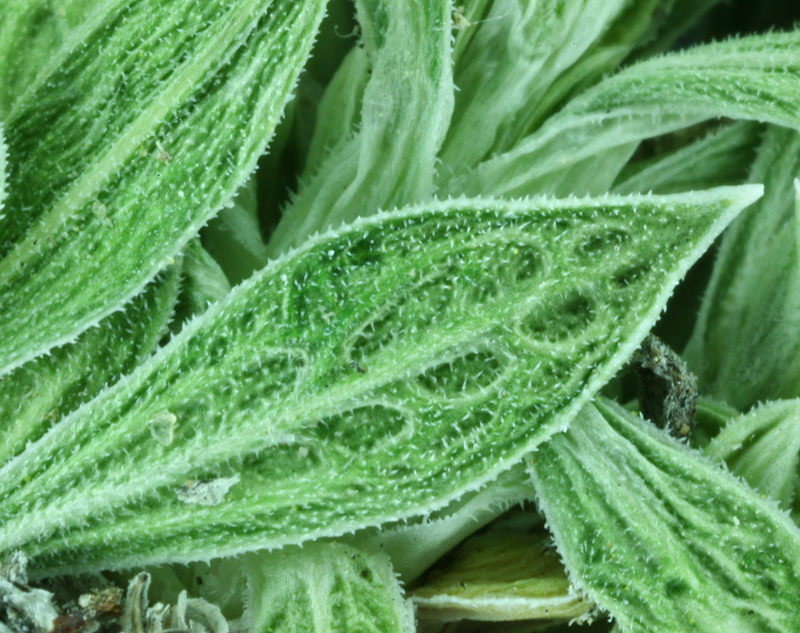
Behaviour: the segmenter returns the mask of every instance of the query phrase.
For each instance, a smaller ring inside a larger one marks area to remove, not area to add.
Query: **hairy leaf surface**
[[[762,144],[750,180],[765,183],[765,198],[738,220],[725,235],[694,331],[685,353],[689,366],[698,374],[701,390],[745,412],[759,401],[800,397],[800,194],[793,183],[800,174],[800,133],[774,127],[768,131]]]
[[[774,633],[790,633],[800,628],[800,532],[785,514],[731,476],[651,425],[610,401],[599,400],[583,409],[564,434],[556,435],[531,456],[530,467],[539,500],[573,583],[582,589],[617,620],[621,631],[662,633],[666,631]]]
[[[340,543],[313,543],[298,549],[249,556],[245,562],[248,572],[248,607],[245,617],[249,632],[258,633],[317,633],[355,631],[366,633],[412,633],[416,630],[412,605],[405,600],[387,556],[367,553]]]
[[[27,444],[41,437],[47,429],[131,371],[153,352],[167,331],[167,325],[173,313],[178,294],[180,266],[176,264],[163,271],[146,289],[121,311],[111,315],[70,343],[54,351],[50,356],[32,360],[9,373],[0,382],[0,464],[23,451]]]
[[[103,5],[81,28],[81,37],[59,51],[59,56],[15,104],[4,124],[12,165],[5,215],[0,221],[0,374],[70,339],[133,297],[234,193],[263,151],[309,51],[324,8],[324,1],[262,0],[163,2],[155,9],[151,0]]]
[[[518,461],[523,454],[561,428],[628,358],[649,330],[681,275],[738,211],[761,195],[760,186],[747,186],[672,197],[609,197],[581,200],[450,200],[366,218],[339,232],[312,239],[303,248],[276,261],[195,320],[148,363],[71,416],[0,471],[0,552],[23,547],[42,571],[97,569],[171,560],[184,561],[329,536],[432,511],[491,480]]]
[[[798,87],[800,31],[742,38],[703,46],[636,64],[603,81],[574,99],[533,134],[507,153],[484,162],[462,182],[455,182],[455,191],[496,195],[520,195],[534,193],[561,195],[584,192],[575,188],[575,176],[566,179],[558,172],[593,168],[593,156],[715,117],[754,120],[800,129],[800,93]],[[623,152],[617,157],[615,169],[609,169],[610,181],[597,177],[586,179],[588,193],[607,190],[630,156]]]
[[[743,478],[754,489],[779,502],[782,508],[790,509],[794,495],[794,487],[800,459],[800,400],[776,401],[756,407],[746,415],[736,417],[710,442],[703,452],[713,459],[726,462],[732,473]]]
[[[361,100],[359,133],[347,141],[330,148],[332,152],[308,181],[285,212],[268,245],[269,254],[274,256],[299,245],[312,234],[376,212],[428,200],[432,197],[436,156],[448,126],[453,104],[453,85],[450,60],[451,38],[450,32],[452,0],[412,0],[406,3],[387,0],[358,0],[358,21],[364,34],[364,44],[371,65],[371,75],[361,97],[359,77],[365,70],[363,57],[356,53],[352,54],[347,72],[356,74],[351,78],[341,78],[345,85],[334,84],[333,89],[344,93],[348,106],[345,110],[342,125],[346,126],[353,114],[351,109]],[[321,134],[330,135],[329,124],[323,124]],[[340,132],[332,134],[331,141],[339,137]]]

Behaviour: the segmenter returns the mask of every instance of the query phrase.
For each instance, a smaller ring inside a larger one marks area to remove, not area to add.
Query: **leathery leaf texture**
[[[147,0],[107,2],[80,27],[80,37],[73,38],[14,105],[4,122],[9,164],[8,195],[0,227],[0,375],[56,346],[73,340],[82,331],[121,306],[144,287],[234,193],[263,152],[308,54],[324,10],[324,1],[264,0],[200,0],[159,4],[158,10]]]
[[[761,186],[750,185],[682,195],[510,201],[486,199],[449,200],[377,215],[315,239],[269,265],[191,323],[155,357],[69,417],[0,470],[0,552],[23,548],[40,574],[184,561],[306,541],[431,511],[494,478],[566,424],[629,356],[647,333],[681,275],[740,210],[761,196]]]
[[[792,633],[800,629],[800,532],[795,524],[770,501],[743,486],[740,481],[613,402],[598,399],[577,416],[565,434],[559,434],[540,447],[528,461],[540,503],[573,583],[612,615],[623,633],[682,631],[701,633]]]

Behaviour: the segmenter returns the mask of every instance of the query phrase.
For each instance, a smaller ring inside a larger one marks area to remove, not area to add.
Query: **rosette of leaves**
[[[800,531],[768,498],[791,504],[798,442],[781,445],[797,406],[774,404],[710,440],[705,453],[676,441],[597,394],[637,350],[689,269],[730,223],[687,355],[705,394],[745,411],[758,399],[796,398],[797,228],[795,197],[800,123],[800,32],[771,32],[660,54],[714,3],[676,0],[430,1],[356,0],[354,8],[320,0],[69,2],[57,10],[39,0],[12,0],[0,12],[0,114],[4,139],[0,159],[0,553],[25,552],[33,579],[171,564],[153,586],[188,588],[178,565],[207,561],[242,591],[232,597],[210,581],[203,592],[249,631],[342,630],[411,631],[416,625],[403,585],[417,584],[437,558],[519,500],[537,501],[566,569],[546,586],[571,596],[583,623],[607,612],[622,631],[797,631],[800,594]],[[469,617],[500,619],[514,583],[538,584],[515,573],[513,580],[492,583],[491,618],[470,592]],[[281,218],[272,231],[269,215],[283,194]],[[711,462],[725,459],[749,485]],[[542,539],[518,538],[515,547],[541,547]],[[545,612],[514,604],[504,614]],[[773,271],[779,280],[767,286],[757,280]],[[751,370],[734,369],[753,356]]]

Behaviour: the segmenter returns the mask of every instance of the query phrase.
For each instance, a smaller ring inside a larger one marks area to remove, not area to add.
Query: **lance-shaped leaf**
[[[715,460],[725,461],[733,474],[741,477],[756,490],[779,502],[782,508],[791,508],[800,455],[800,400],[771,402],[755,408],[746,415],[733,418],[727,425],[704,449],[705,454]]]
[[[520,0],[499,0],[492,3],[458,60],[453,81],[458,87],[452,121],[440,154],[442,162],[440,180],[446,181],[472,167],[493,154],[505,152],[512,148],[520,134],[529,124],[528,113],[536,111],[540,101],[552,83],[585,53],[624,9],[626,0],[587,0],[531,2]]]
[[[274,256],[302,243],[309,235],[376,212],[428,200],[432,195],[437,153],[448,125],[453,103],[453,86],[450,63],[452,0],[416,0],[398,3],[391,0],[361,0],[357,3],[359,23],[364,34],[364,44],[371,61],[371,77],[363,92],[359,134],[336,147],[286,210],[268,245],[269,254]],[[341,85],[337,80],[332,89],[343,92],[349,106],[338,114],[345,126],[353,115],[351,108],[360,96],[359,73],[364,72],[363,57],[353,54],[345,71],[354,74]],[[323,123],[322,133],[329,136],[331,125]],[[340,135],[334,132],[332,141]]]
[[[321,0],[252,0],[163,3],[141,0],[107,3],[81,27],[81,33],[15,105],[4,123],[12,165],[5,216],[0,222],[0,358],[5,372],[58,344],[65,343],[134,296],[235,192],[263,151],[309,51],[325,3]]]
[[[701,388],[710,395],[744,411],[760,401],[800,397],[800,195],[792,181],[800,175],[800,133],[772,127],[764,138],[750,181],[765,182],[765,198],[734,224],[724,238],[693,334],[685,353],[687,361],[698,376]]]
[[[0,470],[0,551],[24,548],[41,573],[190,560],[306,541],[430,512],[479,487],[519,461],[524,453],[562,427],[629,357],[651,327],[680,276],[738,211],[761,195],[758,185],[670,197],[609,197],[581,200],[450,200],[366,218],[339,232],[311,239],[302,249],[280,258],[194,320],[154,358],[59,425]]]
[[[555,436],[530,457],[530,469],[540,503],[573,583],[583,590],[618,621],[621,631],[652,632],[692,631],[699,633],[729,631],[791,633],[800,629],[800,532],[787,516],[728,473],[717,468],[700,455],[610,401],[597,401],[578,414],[566,433]]]
[[[405,599],[387,556],[370,554],[340,543],[312,543],[302,548],[248,556],[245,560],[248,576],[247,608],[243,621],[251,633],[320,633],[354,631],[366,633],[412,633],[416,630],[412,605]]]
[[[153,352],[167,331],[167,325],[172,316],[178,294],[180,266],[176,264],[166,270],[122,311],[112,314],[95,327],[85,332],[74,342],[57,349],[50,356],[33,360],[9,373],[0,382],[0,464],[23,451],[26,445],[42,436],[49,427],[131,371]]]
[[[566,179],[558,172],[570,170],[580,172],[584,164],[592,166],[592,157],[711,118],[725,117],[760,121],[800,129],[800,92],[797,85],[800,68],[800,31],[756,36],[707,45],[635,64],[578,96],[513,150],[483,163],[460,184],[466,192],[496,195],[519,195],[529,193],[569,194],[577,192],[573,179]],[[610,181],[588,178],[586,191],[606,191],[617,174],[609,169]],[[616,171],[624,166],[629,157],[623,151],[617,159]]]
[[[683,147],[652,158],[631,163],[620,174],[612,191],[621,194],[640,192],[652,192],[665,194],[704,189],[746,182],[764,131],[762,126],[752,122],[738,122],[729,125]]]

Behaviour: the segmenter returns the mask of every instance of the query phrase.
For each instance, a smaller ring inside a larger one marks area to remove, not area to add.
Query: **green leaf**
[[[470,535],[495,519],[513,505],[526,501],[530,496],[529,478],[521,463],[501,474],[479,491],[468,493],[444,507],[426,516],[403,520],[395,524],[386,524],[340,537],[342,541],[354,544],[368,552],[380,552],[389,556],[396,574],[406,584],[413,582],[434,563]]]
[[[178,294],[180,266],[174,265],[166,270],[124,309],[107,317],[96,326],[80,335],[77,340],[56,350],[50,356],[31,360],[0,379],[0,465],[23,451],[28,443],[36,440],[67,415],[130,372],[153,353],[167,330],[167,325],[172,316]]]
[[[377,554],[370,554],[340,543],[311,543],[301,548],[250,555],[245,560],[248,576],[248,606],[244,619],[247,630],[253,633],[320,633],[356,631],[366,633],[412,633],[416,630],[412,605],[405,600],[388,558]]]
[[[618,176],[618,181],[613,188],[613,193],[626,194],[641,192],[651,192],[666,194],[745,183],[756,154],[755,150],[763,137],[763,126],[750,122],[737,122],[710,133],[702,138],[677,149],[669,151],[649,159],[633,162],[626,166]]]
[[[95,0],[59,0],[58,4],[46,0],[5,0],[0,15],[0,117],[5,117],[16,99],[21,95],[55,56],[71,35],[87,18],[91,11],[99,5]]]
[[[257,213],[256,190],[256,179],[252,176],[238,191],[233,201],[216,216],[202,232],[202,245],[212,255],[224,272],[231,285],[236,285],[267,264],[266,247],[261,237]]]
[[[0,221],[4,241],[0,246],[0,356],[4,372],[71,339],[134,296],[235,192],[262,153],[308,53],[324,8],[324,0],[252,0],[163,3],[139,0],[104,4],[34,84],[17,102],[6,120],[5,130],[12,164],[5,218]]]
[[[685,351],[686,360],[697,375],[703,392],[744,412],[759,401],[800,398],[800,210],[797,203],[800,199],[791,181],[800,175],[800,133],[772,127],[765,137],[751,175],[751,181],[765,183],[765,198],[734,223],[724,237],[692,337]]]
[[[572,581],[618,621],[621,631],[664,633],[673,631],[714,632],[791,633],[800,629],[800,532],[787,516],[727,473],[616,404],[601,399],[581,412],[565,434],[556,435],[531,456],[530,467],[539,500]]]
[[[175,315],[170,328],[173,333],[179,332],[189,319],[205,312],[209,305],[222,300],[230,291],[231,287],[227,277],[219,265],[203,247],[199,238],[194,238],[187,245],[182,253],[181,270],[181,289],[175,311]]]
[[[391,0],[359,0],[358,16],[371,66],[371,77],[363,93],[359,133],[353,138],[332,148],[327,160],[308,181],[285,212],[268,245],[268,253],[273,257],[303,243],[309,235],[376,212],[428,200],[432,197],[437,153],[449,123],[453,99],[453,87],[450,64],[451,35],[449,29],[452,5],[450,0],[415,0],[411,2],[395,2]],[[362,59],[352,57],[354,80],[346,81],[344,87],[335,82],[333,90],[342,90],[351,106],[359,93],[358,74],[362,72]],[[343,128],[353,115],[346,108],[341,116]],[[328,135],[327,124],[321,133]]]
[[[510,150],[531,124],[528,113],[537,112],[537,106],[553,82],[576,62],[624,9],[627,0],[586,0],[531,2],[519,0],[495,0],[458,60],[454,80],[458,87],[452,121],[440,154],[442,165],[439,181],[444,184],[492,155]]]
[[[622,149],[641,140],[692,125],[710,118],[723,117],[760,121],[800,129],[800,93],[797,89],[797,74],[800,70],[800,31],[742,38],[698,47],[636,64],[603,81],[574,99],[533,134],[507,153],[484,162],[464,179],[454,183],[450,190],[496,195],[513,196],[535,193],[561,195],[606,192],[630,156],[621,151],[614,168],[606,167],[610,178],[566,178],[560,173],[570,169],[591,172],[593,158],[616,149]]]
[[[443,565],[437,565],[430,573],[428,580],[410,593],[417,610],[418,619],[427,622],[443,622],[465,619],[483,621],[546,620],[558,622],[578,619],[589,614],[594,605],[570,586],[566,573],[550,543],[549,533],[542,525],[532,526],[497,527],[471,537],[452,551]]]
[[[306,541],[430,512],[495,478],[567,422],[630,356],[652,326],[676,282],[734,215],[762,194],[758,185],[670,197],[607,197],[591,200],[449,200],[364,219],[341,231],[309,240],[303,248],[274,262],[193,321],[154,358],[81,409],[0,470],[0,552],[23,548],[42,573],[111,568],[167,561],[184,561]]]
[[[755,490],[775,500],[785,509],[790,509],[793,500],[795,479],[797,475],[800,451],[800,400],[772,402],[756,407],[746,415],[734,418],[726,426],[704,449],[704,453],[714,460],[725,461],[733,474],[741,477]]]
[[[2,125],[0,123],[0,211],[4,209],[5,200],[7,196],[6,186],[7,170],[7,148],[5,142]],[[0,221],[5,216],[0,213]]]

